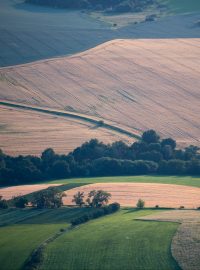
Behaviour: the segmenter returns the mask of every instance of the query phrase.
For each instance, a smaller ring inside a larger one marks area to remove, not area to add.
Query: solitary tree
[[[149,144],[151,143],[155,143],[159,142],[160,137],[159,136],[154,130],[147,130],[149,131],[145,131],[142,136],[142,141],[143,141]]]
[[[139,199],[136,206],[138,206],[136,207],[140,209],[144,208],[145,204],[145,201],[141,199]]]
[[[89,206],[99,208],[107,204],[108,203],[110,198],[111,198],[111,194],[105,191],[101,190],[93,190],[91,191],[90,191],[88,195],[88,199],[85,201],[87,202]]]
[[[84,192],[77,192],[73,197],[72,202],[73,202],[77,205],[81,207],[85,204],[84,201]]]

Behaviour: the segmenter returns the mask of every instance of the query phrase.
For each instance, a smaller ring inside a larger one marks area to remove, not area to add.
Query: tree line
[[[153,130],[147,130],[142,135],[141,140],[128,145],[121,141],[115,142],[111,144],[105,144],[95,139],[86,142],[67,155],[60,155],[55,153],[53,149],[49,148],[42,152],[41,157],[31,156],[32,155],[15,157],[7,155],[0,150],[0,185],[4,186],[35,183],[41,181],[61,178],[84,177],[134,175],[156,174],[169,175],[200,175],[200,155],[198,147],[192,145],[183,149],[177,149],[176,141],[171,138],[161,139],[157,133]]]

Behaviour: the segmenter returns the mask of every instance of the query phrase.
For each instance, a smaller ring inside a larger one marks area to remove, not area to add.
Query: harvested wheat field
[[[119,202],[123,206],[135,206],[139,198],[145,200],[147,207],[155,207],[157,204],[161,207],[177,207],[184,206],[188,208],[197,208],[200,204],[200,189],[198,188],[185,186],[166,184],[142,183],[97,183],[75,188],[67,191],[67,197],[63,199],[65,204],[68,205],[72,204],[72,199],[74,194],[79,191],[83,192],[82,191],[86,194],[92,190],[97,190],[101,189],[111,193],[112,197],[110,201],[113,202]]]
[[[24,185],[8,187],[4,188],[0,188],[0,195],[4,197],[2,198],[8,200],[10,199],[14,196],[21,196],[38,191],[50,187],[60,186],[60,184],[36,184],[32,185]]]
[[[86,141],[90,140],[92,138],[96,138],[106,143],[110,143],[118,140],[122,140],[128,143],[130,139],[128,136],[100,127],[96,126],[92,123],[80,121],[75,119],[53,116],[42,113],[17,109],[13,108],[11,109],[0,105],[0,147],[6,154],[15,155],[29,155],[30,153],[34,155],[40,155],[43,150],[50,147],[54,149],[57,153],[66,154]],[[133,139],[131,139],[132,143]]]
[[[191,210],[174,210],[172,211],[168,211],[150,215],[138,219],[147,220],[166,221],[179,222],[181,223],[176,234],[173,239],[171,248],[172,254],[179,264],[182,270],[199,270],[200,262],[199,249],[200,251],[200,211],[196,210],[197,211]]]
[[[172,136],[178,141],[179,145],[192,144],[200,145],[200,129],[198,116],[200,112],[199,100],[200,96],[199,86],[200,82],[200,63],[199,59],[200,39],[168,39],[144,40],[115,40],[111,41],[79,54],[72,56],[37,62],[24,65],[0,69],[0,99],[10,101],[45,107],[61,109],[68,111],[78,112],[87,115],[99,117],[117,124],[121,124],[130,129],[142,131],[152,128],[158,131],[164,136]]]

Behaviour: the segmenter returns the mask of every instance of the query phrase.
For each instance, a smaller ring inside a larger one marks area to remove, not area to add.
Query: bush
[[[18,208],[24,208],[28,205],[28,201],[27,198],[18,196],[17,197],[13,197],[13,202],[15,207]]]
[[[111,212],[115,212],[119,210],[120,208],[120,204],[116,202],[115,203],[109,204],[109,206],[107,208],[111,209]]]
[[[137,208],[141,209],[144,208],[145,204],[145,201],[141,199],[139,199],[136,205],[137,207]]]
[[[96,208],[94,208],[95,210],[93,212],[86,214],[83,215],[78,218],[71,220],[71,225],[74,226],[81,224],[93,219],[99,218],[99,217],[113,213],[119,210],[120,208],[120,204],[118,203],[113,203],[109,205],[101,208],[100,209]]]

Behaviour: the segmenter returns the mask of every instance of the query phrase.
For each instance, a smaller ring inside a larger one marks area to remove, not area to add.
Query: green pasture
[[[139,221],[133,219],[153,213],[153,210],[146,210],[138,211],[131,209],[124,209],[115,214],[94,220],[79,226],[67,233],[65,233],[51,243],[47,245],[44,255],[44,260],[40,269],[58,269],[81,270],[85,269],[89,270],[118,269],[150,269],[154,270],[179,269],[172,257],[170,251],[171,240],[177,228],[178,224],[165,222]],[[68,227],[71,219],[75,218],[92,209],[70,208],[64,207],[60,209],[38,210],[29,209],[21,210],[4,210],[0,212],[0,255],[0,264],[2,270],[14,270],[22,269],[24,263],[34,249],[35,249],[44,241],[61,229]],[[15,221],[16,216],[16,225]]]
[[[38,210],[30,209],[18,210],[12,209],[4,210],[0,210],[0,262],[1,270],[16,270],[21,269],[24,263],[34,249],[35,249],[45,240],[63,228],[68,228],[70,220],[81,215],[86,212],[92,209],[81,209],[77,208],[73,209],[69,208],[53,209],[43,210]]]
[[[118,270],[124,269],[125,270],[170,270],[179,268],[171,255],[170,248],[172,238],[177,228],[178,224],[174,223],[138,221],[133,219],[152,213],[152,210],[136,211],[130,210],[122,210],[118,213],[95,220],[81,226],[66,234],[64,234],[53,242],[49,244],[45,250],[44,261],[39,270],[60,270],[64,269],[75,270],[109,270],[113,269]]]
[[[83,178],[63,179],[53,181],[49,181],[48,183],[52,183],[68,185],[70,184],[69,188],[72,188],[71,185],[77,185],[77,186],[85,184],[100,183],[104,183],[108,182],[112,183],[123,182],[128,182],[153,183],[172,184],[189,186],[200,187],[200,177],[184,176],[157,176],[153,175],[149,176],[150,175],[147,175],[143,176],[125,176],[105,177],[99,177]],[[66,186],[65,189],[70,189]]]

